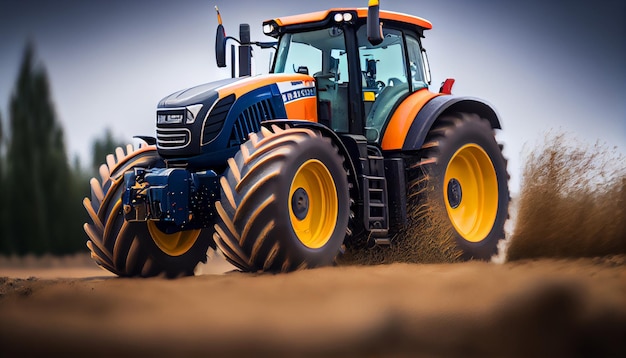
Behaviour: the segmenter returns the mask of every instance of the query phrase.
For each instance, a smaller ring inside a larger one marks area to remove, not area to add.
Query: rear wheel
[[[497,242],[504,237],[504,224],[508,216],[509,191],[506,164],[489,122],[475,114],[457,113],[439,118],[428,134],[418,162],[413,167],[414,171],[412,188],[420,188],[419,200],[433,206],[433,209],[446,218],[464,258],[488,259],[497,252]]]
[[[102,267],[120,276],[135,276],[148,277],[163,274],[168,277],[192,275],[197,262],[206,262],[208,246],[215,247],[211,237],[213,230],[208,229],[184,231],[172,234],[167,234],[161,230],[156,222],[126,222],[122,210],[122,196],[124,189],[124,173],[136,167],[150,168],[163,165],[154,146],[144,146],[135,151],[129,144],[126,154],[122,148],[117,148],[116,155],[107,155],[107,164],[103,164],[100,169],[101,180],[91,178],[92,198],[85,198],[83,204],[93,222],[84,224],[84,228],[89,238],[87,245],[91,251],[92,258]]]
[[[287,271],[331,264],[338,253],[346,234],[349,212],[348,182],[342,159],[331,140],[310,129],[296,128],[283,130],[273,125],[273,131],[263,128],[261,132],[251,135],[250,140],[242,145],[236,156],[228,161],[229,166],[221,180],[222,191],[221,200],[216,205],[220,220],[216,226],[215,242],[230,262],[245,271]]]

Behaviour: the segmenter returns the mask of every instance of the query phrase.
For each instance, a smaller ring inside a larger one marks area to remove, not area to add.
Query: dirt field
[[[374,357],[382,356],[469,357],[626,357],[626,169],[619,166],[625,159],[601,148],[570,147],[563,136],[550,140],[545,149],[532,153],[524,172],[523,189],[509,210],[513,219],[506,224],[510,236],[493,262],[454,262],[454,255],[440,254],[447,243],[434,225],[419,229],[421,245],[392,251],[381,262],[401,261],[418,262],[367,266],[336,266],[277,275],[237,273],[217,255],[197,270],[197,276],[178,279],[122,279],[97,268],[86,255],[64,258],[0,258],[0,357],[45,356],[205,356]],[[407,249],[420,255],[406,255]]]
[[[278,275],[233,273],[203,275],[175,280],[117,278],[95,267],[80,266],[59,268],[11,268],[5,259],[0,274],[0,291],[0,345],[4,356],[63,354],[101,356],[460,356],[626,356],[626,256],[613,256],[593,259],[520,261],[504,264],[473,262],[450,264],[398,264],[371,266],[330,267]]]

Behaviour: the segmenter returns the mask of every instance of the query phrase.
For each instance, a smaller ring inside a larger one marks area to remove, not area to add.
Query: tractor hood
[[[158,105],[159,108],[184,107],[190,105],[201,104],[215,101],[217,93],[216,90],[226,85],[230,84],[239,80],[240,79],[227,79],[204,84],[187,89],[181,90],[166,97],[161,100]]]
[[[288,92],[296,87],[305,87],[309,88],[314,87],[314,80],[311,76],[300,74],[270,74],[252,77],[234,78],[221,80],[204,84],[176,92],[162,99],[158,104],[158,108],[180,108],[200,104],[210,105],[217,99],[233,94],[238,98],[248,93],[260,88],[274,85],[278,86],[281,93]]]
[[[286,94],[294,89],[307,88],[315,88],[314,78],[308,75],[300,74],[270,74],[258,76],[242,78],[236,81],[226,84],[218,89],[221,99],[233,93],[238,98],[242,97],[247,94],[256,90],[263,88],[269,91],[274,91],[278,90],[281,95]]]
[[[218,152],[237,147],[248,139],[249,134],[259,131],[261,121],[280,119],[295,119],[317,121],[317,97],[314,77],[302,74],[271,74],[260,76],[221,80],[176,92],[166,97],[159,102],[157,110],[157,147],[161,156],[165,158],[176,158],[189,163],[201,157],[205,164],[211,162],[204,156],[215,156]]]

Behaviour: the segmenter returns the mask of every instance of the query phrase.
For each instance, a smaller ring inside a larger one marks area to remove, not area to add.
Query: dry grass
[[[624,254],[626,250],[626,158],[616,152],[599,143],[589,146],[573,140],[564,134],[548,134],[545,139],[545,143],[529,155],[523,173],[518,212],[514,231],[508,249],[508,260],[517,260],[529,258],[546,257],[564,258],[569,257],[587,257]]]
[[[408,198],[410,203],[408,210],[407,224],[393,237],[391,246],[377,246],[367,249],[348,251],[337,261],[341,264],[355,264],[359,265],[388,264],[397,262],[414,263],[449,263],[461,261],[460,257],[462,252],[457,248],[451,227],[444,209],[431,203],[419,204],[419,197],[423,198],[422,191],[418,191]],[[417,187],[421,186],[418,182]]]

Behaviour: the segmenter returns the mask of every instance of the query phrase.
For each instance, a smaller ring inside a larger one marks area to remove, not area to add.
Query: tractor
[[[480,99],[450,94],[454,80],[446,80],[437,93],[429,90],[431,76],[423,41],[424,31],[433,28],[429,21],[412,15],[380,10],[378,1],[370,0],[367,8],[339,8],[264,21],[263,32],[276,40],[272,42],[251,42],[249,25],[241,24],[239,39],[226,36],[219,11],[216,41],[216,59],[218,67],[227,67],[227,44],[230,40],[232,77],[173,93],[160,101],[156,111],[156,137],[141,137],[142,145],[117,149],[100,168],[100,179],[91,179],[91,196],[83,202],[92,222],[84,225],[93,260],[102,267],[120,276],[191,276],[198,262],[206,262],[208,249],[220,249],[227,261],[243,271],[285,272],[334,264],[344,249],[394,245],[394,238],[406,229],[409,206],[427,200],[440,210],[464,259],[489,259],[497,250],[497,242],[503,238],[509,200],[507,165],[494,133],[502,127],[495,109]],[[269,75],[250,76],[252,46],[275,50]],[[235,58],[240,72],[235,77]]]

